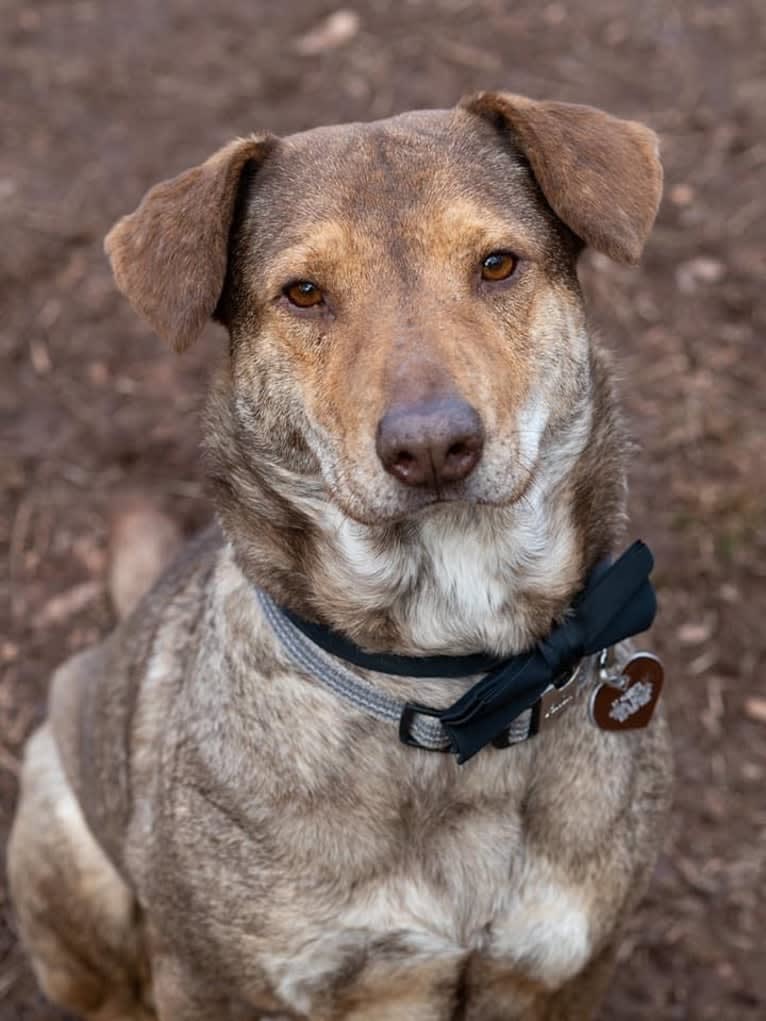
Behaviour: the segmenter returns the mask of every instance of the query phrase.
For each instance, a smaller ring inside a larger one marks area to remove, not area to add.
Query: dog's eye
[[[481,275],[483,280],[493,282],[503,281],[509,278],[513,273],[518,263],[517,257],[508,252],[493,252],[486,257],[482,262],[481,267]]]
[[[317,306],[323,303],[324,299],[322,291],[312,281],[300,280],[286,285],[283,292],[290,303],[300,308],[309,308]]]

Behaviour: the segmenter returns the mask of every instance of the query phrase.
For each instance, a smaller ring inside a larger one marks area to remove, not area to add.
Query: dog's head
[[[534,101],[508,94],[483,92],[449,111],[414,112],[381,122],[317,129],[283,139],[265,135],[233,142],[200,166],[152,189],[136,211],[115,226],[106,240],[118,285],[154,328],[179,350],[191,344],[211,316],[225,323],[231,334],[231,400],[240,440],[259,459],[316,480],[348,516],[368,524],[396,520],[445,501],[506,505],[522,497],[547,450],[548,440],[588,411],[588,345],[575,266],[584,244],[629,264],[637,260],[654,219],[662,187],[655,135],[646,128],[586,107]]]

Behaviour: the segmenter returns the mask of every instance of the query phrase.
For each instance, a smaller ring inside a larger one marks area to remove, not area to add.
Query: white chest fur
[[[452,508],[419,522],[416,543],[382,546],[375,532],[346,518],[329,503],[323,507],[322,521],[328,540],[323,578],[336,603],[352,598],[357,611],[391,607],[404,643],[417,652],[461,652],[468,648],[514,649],[528,641],[528,623],[520,603],[515,603],[516,613],[508,613],[508,604],[521,594],[538,592],[550,595],[568,591],[576,581],[578,566],[575,537],[568,504],[551,501],[543,484],[534,484],[522,505],[506,508]]]

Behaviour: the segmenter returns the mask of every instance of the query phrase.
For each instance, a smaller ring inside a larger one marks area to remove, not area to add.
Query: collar
[[[615,563],[607,559],[597,564],[561,622],[528,651],[504,659],[487,655],[414,657],[366,652],[339,633],[323,625],[306,620],[279,606],[262,590],[256,590],[265,615],[289,657],[301,669],[342,698],[376,718],[398,724],[400,740],[407,745],[428,750],[453,752],[462,764],[487,745],[506,747],[534,736],[587,688],[610,648],[651,626],[656,612],[656,596],[649,577],[654,562],[650,549],[638,540]],[[485,674],[454,703],[442,710],[389,697],[342,665],[342,660],[371,671],[410,677],[459,678]]]

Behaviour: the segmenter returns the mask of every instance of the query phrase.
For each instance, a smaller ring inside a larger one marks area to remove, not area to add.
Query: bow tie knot
[[[586,641],[586,628],[585,621],[575,612],[568,617],[545,638],[538,642],[537,649],[548,667],[554,680],[581,660],[585,653]]]

